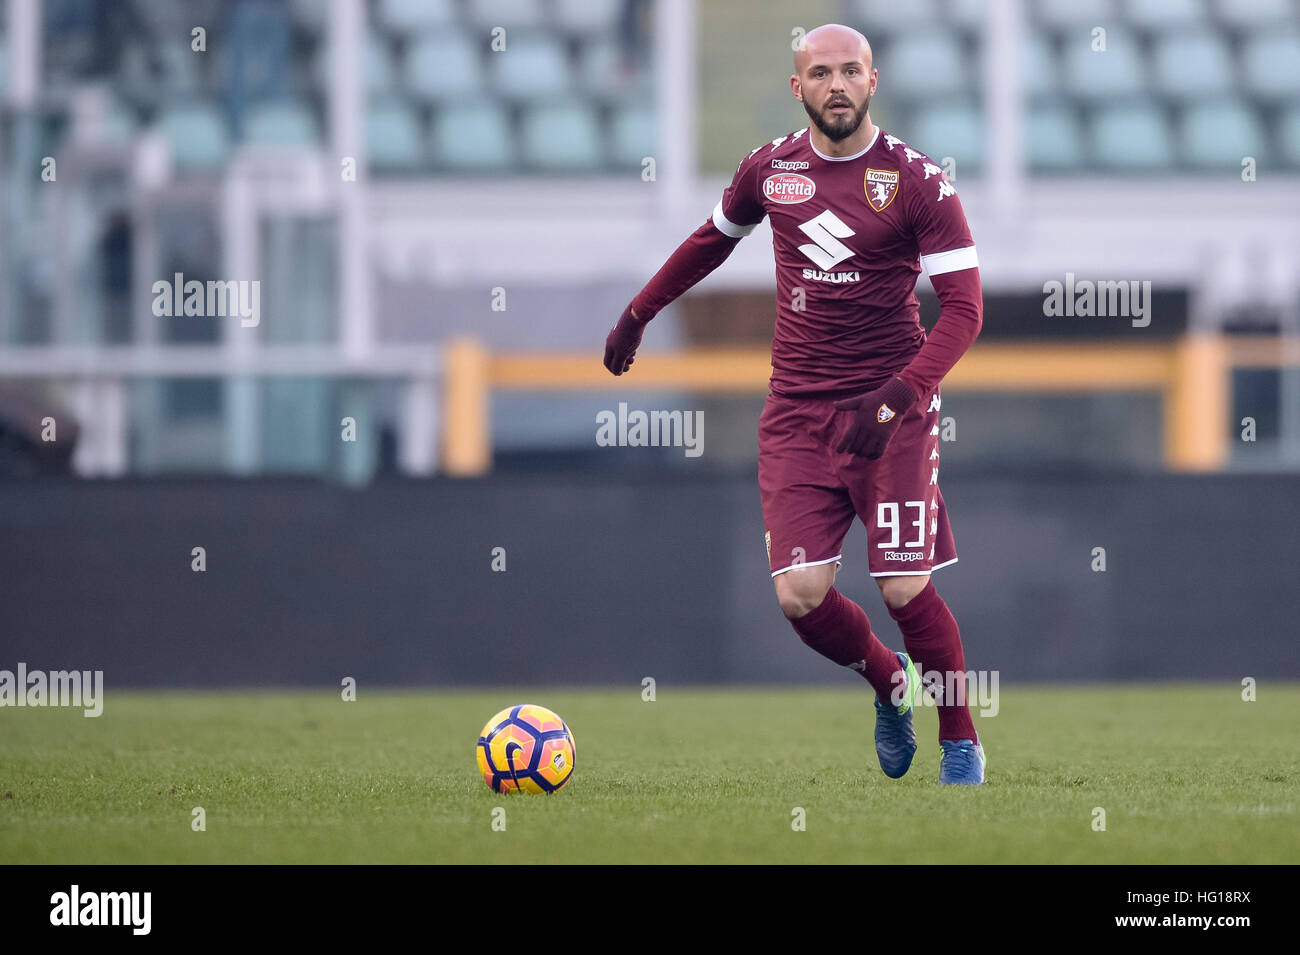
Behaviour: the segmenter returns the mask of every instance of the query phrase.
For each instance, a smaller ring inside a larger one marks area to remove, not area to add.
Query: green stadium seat
[[[1264,98],[1300,98],[1300,33],[1294,28],[1261,31],[1248,38],[1244,45],[1242,54],[1243,74],[1243,87],[1252,94]]]
[[[1163,94],[1181,98],[1197,98],[1216,93],[1231,92],[1235,86],[1235,75],[1227,44],[1221,36],[1207,31],[1187,33],[1162,34],[1156,38],[1152,66],[1155,89]]]
[[[250,112],[245,131],[245,141],[252,144],[275,146],[307,146],[317,144],[321,139],[319,127],[313,112],[304,104],[294,101],[281,101],[257,106]]]
[[[1041,32],[1034,32],[1027,35],[1020,51],[1020,67],[1023,90],[1026,95],[1032,98],[1054,95],[1058,90],[1060,84],[1057,66],[1057,58],[1047,35]]]
[[[174,164],[181,168],[210,168],[218,166],[225,160],[229,149],[227,129],[217,109],[209,104],[197,103],[171,108],[162,115],[158,126],[169,145]]]
[[[551,171],[586,171],[603,164],[603,139],[593,110],[586,105],[569,102],[539,106],[528,111],[525,116],[522,128],[521,155],[528,165]]]
[[[383,96],[391,93],[395,85],[395,74],[394,59],[388,43],[383,36],[373,31],[368,31],[363,52],[365,77],[364,83],[367,94],[373,96]],[[328,44],[322,43],[314,64],[317,84],[322,91],[328,93],[331,81],[331,61]]]
[[[1083,35],[1087,36],[1089,32],[1085,28],[1096,26],[1106,26],[1114,21],[1113,16],[1114,9],[1110,0],[1036,0],[1032,3],[1025,4],[1026,13],[1041,23],[1059,30],[1083,30]]]
[[[450,105],[440,109],[434,119],[429,142],[430,157],[435,164],[454,170],[498,170],[507,168],[517,162],[511,127],[505,109],[500,105],[477,98],[472,103],[464,105]]]
[[[648,99],[654,95],[649,73],[641,68],[625,73],[619,43],[607,38],[593,38],[582,44],[576,76],[587,96],[598,99],[623,101]]]
[[[1195,103],[1187,108],[1180,124],[1180,152],[1189,165],[1200,168],[1226,168],[1235,175],[1239,170],[1243,157],[1252,156],[1262,164],[1268,160],[1264,129],[1257,112],[1245,101],[1225,99]]]
[[[931,28],[938,23],[943,23],[942,11],[937,0],[910,0],[906,3],[892,3],[887,0],[857,0],[852,9],[856,17],[867,27],[862,31],[871,42],[875,35],[908,35],[920,28]]]
[[[1110,169],[1168,169],[1176,163],[1174,145],[1164,113],[1153,104],[1123,104],[1101,107],[1093,118],[1091,126],[1092,159],[1100,166]]]
[[[1235,28],[1245,30],[1255,29],[1265,24],[1275,24],[1294,23],[1296,13],[1290,0],[1216,0],[1214,12],[1220,21]]]
[[[1026,156],[1030,168],[1039,171],[1051,171],[1075,168],[1085,163],[1087,157],[1078,119],[1073,109],[1062,104],[1036,106],[1028,112],[1025,120],[1024,141]]]
[[[623,5],[622,0],[555,0],[555,23],[566,32],[581,36],[601,35],[614,32],[618,25]]]
[[[423,142],[417,117],[414,110],[408,103],[401,101],[390,101],[371,105],[366,116],[367,153],[370,166],[377,170],[409,171],[420,167],[424,164]]]
[[[1279,118],[1277,125],[1278,149],[1278,161],[1292,169],[1300,169],[1300,104],[1284,111]]]
[[[1084,31],[1069,35],[1063,42],[1063,83],[1065,91],[1082,99],[1111,101],[1115,98],[1145,93],[1146,89],[1141,54],[1134,35],[1122,28],[1114,27],[1107,31],[1107,46],[1105,51],[1093,51],[1090,34]]]
[[[626,166],[640,169],[644,157],[655,154],[656,120],[655,111],[649,107],[634,107],[625,109],[616,109],[612,119],[612,139],[611,160],[621,167]]]
[[[1145,30],[1158,33],[1171,28],[1191,28],[1209,26],[1205,0],[1127,0],[1122,7],[1122,14],[1129,23]]]
[[[407,88],[413,95],[423,99],[441,99],[482,94],[483,79],[480,56],[473,41],[468,35],[452,30],[441,30],[419,36],[407,53],[405,65],[405,80]],[[494,56],[508,56],[506,52]]]
[[[953,32],[933,31],[900,36],[885,46],[875,65],[879,69],[882,88],[900,94],[927,98],[968,92],[971,87],[972,79],[960,44]]]
[[[471,21],[480,27],[487,28],[499,26],[506,28],[508,44],[513,29],[542,27],[547,21],[541,0],[470,0],[469,7]]]
[[[953,157],[956,161],[959,176],[970,170],[979,169],[983,164],[985,152],[985,125],[979,110],[970,105],[946,104],[917,111],[915,120],[906,126],[910,134],[902,138],[915,149],[926,154],[936,161],[940,161],[945,157]]]
[[[558,40],[546,34],[530,34],[510,37],[506,51],[491,54],[490,61],[495,67],[496,89],[500,94],[510,98],[531,99],[556,96],[568,91],[570,84],[570,73],[563,48]]]
[[[395,33],[403,33],[447,26],[455,21],[456,15],[453,0],[379,0],[376,20],[387,29]]]
[[[948,0],[945,11],[941,12],[940,17],[953,24],[978,31],[982,29],[990,14],[989,4],[988,0]]]

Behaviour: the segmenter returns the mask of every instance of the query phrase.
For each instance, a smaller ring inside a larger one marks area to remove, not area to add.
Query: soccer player
[[[797,46],[791,86],[811,125],[758,146],[743,159],[709,220],[686,239],[629,305],[607,338],[603,364],[616,376],[629,370],[646,325],[656,313],[717,267],[766,215],[771,221],[776,265],[777,303],[770,388],[759,423],[759,483],[770,567],[780,607],[803,642],[830,660],[859,672],[876,691],[876,751],[885,774],[896,779],[908,771],[917,748],[912,715],[920,690],[917,669],[942,675],[936,696],[941,754],[939,783],[981,784],[985,756],[964,698],[964,654],[957,623],[931,581],[930,572],[958,560],[938,480],[940,381],[977,337],[982,324],[982,298],[975,247],[953,184],[930,158],[872,124],[868,107],[879,83],[868,40],[852,28],[829,23],[807,33]],[[866,612],[834,588],[843,539],[856,514],[866,527],[870,547],[869,570],[903,636],[906,652],[890,652],[873,633]],[[941,302],[941,316],[929,337],[920,325],[914,287],[924,266]],[[943,685],[958,691],[944,699]]]

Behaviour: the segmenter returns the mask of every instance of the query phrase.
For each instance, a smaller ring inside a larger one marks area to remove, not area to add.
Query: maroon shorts
[[[796,566],[840,562],[843,540],[856,514],[866,527],[870,549],[869,570],[871,577],[926,574],[957,560],[954,540],[938,483],[939,453],[939,389],[923,396],[902,418],[882,457],[876,461],[834,451],[834,445],[847,426],[844,412],[835,411],[833,400],[796,399],[769,395],[760,418],[758,476],[770,569],[773,577]]]

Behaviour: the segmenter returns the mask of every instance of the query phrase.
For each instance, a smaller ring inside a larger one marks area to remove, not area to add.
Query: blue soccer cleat
[[[912,661],[906,653],[896,652],[897,656],[906,676],[907,684],[902,696],[902,701],[895,705],[892,697],[889,705],[883,704],[877,699],[874,704],[876,709],[875,742],[878,758],[883,772],[890,778],[900,778],[908,771],[917,748],[917,742],[913,726],[913,706],[918,698],[921,687],[919,677]]]
[[[980,785],[984,782],[985,756],[981,744],[976,744],[970,739],[956,740],[941,740],[940,745],[942,749],[939,784],[970,785]]]

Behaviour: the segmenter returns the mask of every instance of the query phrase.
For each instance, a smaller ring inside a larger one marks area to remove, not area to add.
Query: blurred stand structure
[[[180,4],[157,0],[4,0],[0,20],[0,160],[6,195],[0,239],[0,380],[37,412],[46,400],[66,403],[82,430],[72,463],[80,475],[327,474],[361,484],[380,472],[469,474],[542,460],[597,468],[626,466],[626,455],[594,453],[595,413],[622,400],[707,409],[712,445],[700,463],[665,452],[661,466],[750,465],[772,315],[770,233],[764,225],[712,276],[655,322],[636,375],[615,384],[598,367],[603,335],[628,299],[711,209],[741,155],[807,121],[785,84],[795,32],[833,19],[857,25],[872,39],[882,84],[872,112],[878,124],[950,166],[977,237],[987,299],[984,335],[944,387],[961,428],[944,466],[1296,469],[1300,459],[1300,13],[1294,0],[934,0],[807,3],[793,25],[788,4],[711,0],[249,0]],[[1045,282],[1151,282],[1150,318],[1047,316]],[[232,315],[155,315],[156,282],[259,282],[261,319],[253,326]],[[924,278],[920,288],[927,325],[936,312]],[[356,442],[339,441],[344,419],[356,421]],[[1239,439],[1248,416],[1255,441]]]

